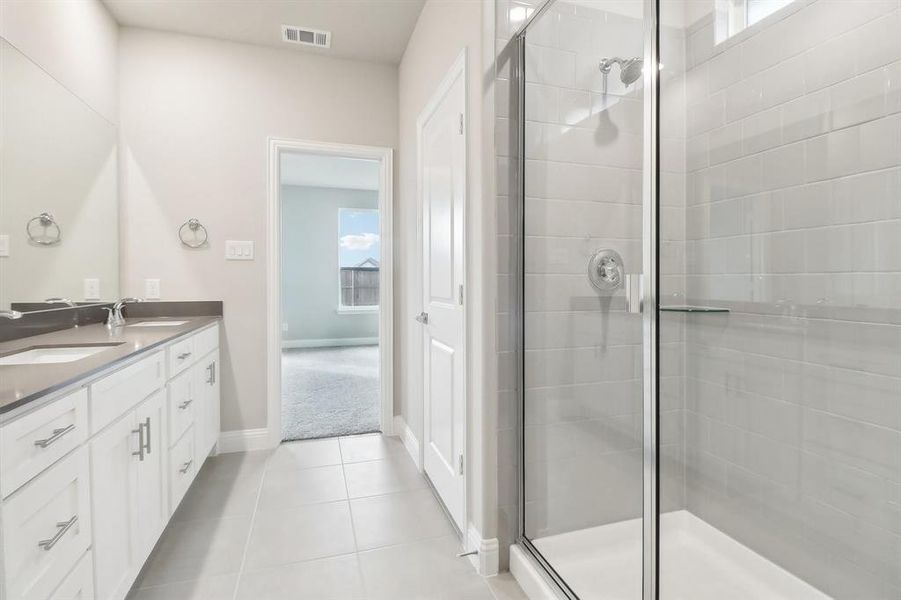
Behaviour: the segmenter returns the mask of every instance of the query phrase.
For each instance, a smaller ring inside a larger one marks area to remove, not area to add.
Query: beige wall
[[[120,33],[123,271],[123,294],[142,295],[144,278],[160,278],[163,300],[222,299],[225,306],[223,349],[222,425],[223,431],[266,427],[266,254],[267,136],[393,147],[397,145],[397,69],[393,66],[312,56],[295,52],[172,34],[125,28]],[[192,251],[181,246],[174,235],[180,224],[192,216],[201,220],[210,232],[210,248]],[[226,239],[255,241],[255,261],[225,262],[224,245]]]
[[[99,0],[3,0],[0,4],[0,35],[47,72],[55,79],[111,122],[117,123],[118,101],[116,57],[118,26]]]
[[[483,202],[482,153],[482,2],[431,0],[425,4],[399,67],[399,138],[398,171],[395,215],[396,237],[395,251],[397,259],[395,267],[397,291],[396,352],[397,377],[395,407],[417,438],[422,439],[421,327],[412,318],[420,312],[422,302],[417,190],[417,119],[463,49],[467,49],[468,173],[466,216],[467,279],[466,288],[479,294],[467,293],[468,384],[469,448],[471,452],[481,445],[472,439],[479,430],[483,406],[480,381],[483,360],[480,353],[480,339],[483,331],[482,266],[482,247],[485,206]],[[470,485],[470,519],[483,534],[481,486]],[[480,460],[469,460],[469,482],[481,480]]]

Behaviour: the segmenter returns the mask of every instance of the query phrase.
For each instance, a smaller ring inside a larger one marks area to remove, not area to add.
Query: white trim
[[[216,454],[262,450],[270,447],[269,442],[268,430],[265,428],[228,431],[220,432],[218,443],[216,449]]]
[[[467,535],[467,550],[475,550],[479,553],[470,557],[470,561],[476,569],[479,574],[483,576],[490,576],[497,575],[499,571],[499,542],[497,538],[485,539],[481,538],[480,532],[470,523]]]
[[[422,465],[420,447],[420,443],[401,415],[394,416],[394,434],[400,437],[405,448],[419,471],[422,472]]]
[[[377,345],[379,342],[379,337],[370,337],[368,338],[341,338],[319,339],[303,339],[287,340],[283,339],[281,345],[282,349],[297,348],[313,348]]]
[[[269,137],[268,142],[269,179],[267,201],[267,424],[269,447],[276,447],[281,441],[281,366],[280,245],[280,188],[279,157],[283,151],[297,151],[332,156],[380,160],[379,206],[380,216],[380,305],[379,316],[381,427],[383,434],[390,435],[393,429],[394,399],[394,370],[393,363],[394,345],[393,322],[394,289],[393,266],[393,152],[392,148],[331,143]]]
[[[419,285],[416,293],[420,312],[424,311],[423,301],[424,291],[422,276],[424,271],[423,224],[422,200],[423,196],[422,179],[422,139],[424,126],[459,78],[463,83],[463,126],[464,166],[463,206],[462,281],[464,288],[464,300],[462,306],[462,337],[461,360],[464,384],[463,389],[464,456],[463,493],[463,528],[469,525],[469,477],[472,467],[470,460],[475,453],[469,443],[469,371],[467,364],[469,338],[468,333],[468,307],[472,292],[467,277],[468,252],[467,247],[467,205],[470,201],[469,136],[470,123],[468,70],[467,65],[467,47],[464,46],[418,116],[416,123],[416,146],[417,160],[416,175],[417,245],[417,262],[419,273]],[[419,356],[411,374],[418,379],[421,402],[421,431],[425,434],[424,362],[425,348],[425,335],[419,334]],[[419,444],[417,466],[424,465],[424,444]]]

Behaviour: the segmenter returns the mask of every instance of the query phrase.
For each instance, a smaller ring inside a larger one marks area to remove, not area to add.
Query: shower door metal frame
[[[644,39],[643,100],[642,243],[641,304],[642,334],[642,400],[643,412],[642,467],[643,489],[642,516],[642,600],[657,600],[659,594],[659,353],[659,143],[659,0],[643,0]],[[519,196],[511,204],[511,223],[520,236],[512,249],[514,286],[516,290],[513,309],[516,391],[518,528],[517,541],[541,567],[547,580],[567,599],[578,600],[578,596],[525,535],[525,423],[524,340],[525,164],[524,132],[525,124],[525,58],[526,36],[531,25],[557,1],[546,0],[525,22],[511,41],[513,52],[511,68],[511,117],[518,126],[511,129],[513,192]]]

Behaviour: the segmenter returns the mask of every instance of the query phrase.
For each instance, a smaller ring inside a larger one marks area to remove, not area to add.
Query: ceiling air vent
[[[282,25],[282,41],[290,43],[313,46],[324,48],[330,48],[331,40],[331,32],[293,26]]]

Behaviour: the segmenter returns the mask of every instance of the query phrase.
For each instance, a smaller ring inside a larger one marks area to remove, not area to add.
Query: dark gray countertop
[[[4,342],[0,343],[0,357],[38,346],[51,346],[120,343],[83,359],[65,363],[26,365],[0,365],[0,415],[10,416],[5,414],[63,388],[155,349],[168,342],[221,320],[219,316],[201,316],[197,317],[138,318],[128,319],[125,326],[110,329],[101,324],[88,325]],[[188,321],[182,325],[169,327],[130,327],[127,325],[144,321],[161,321],[165,320]]]

